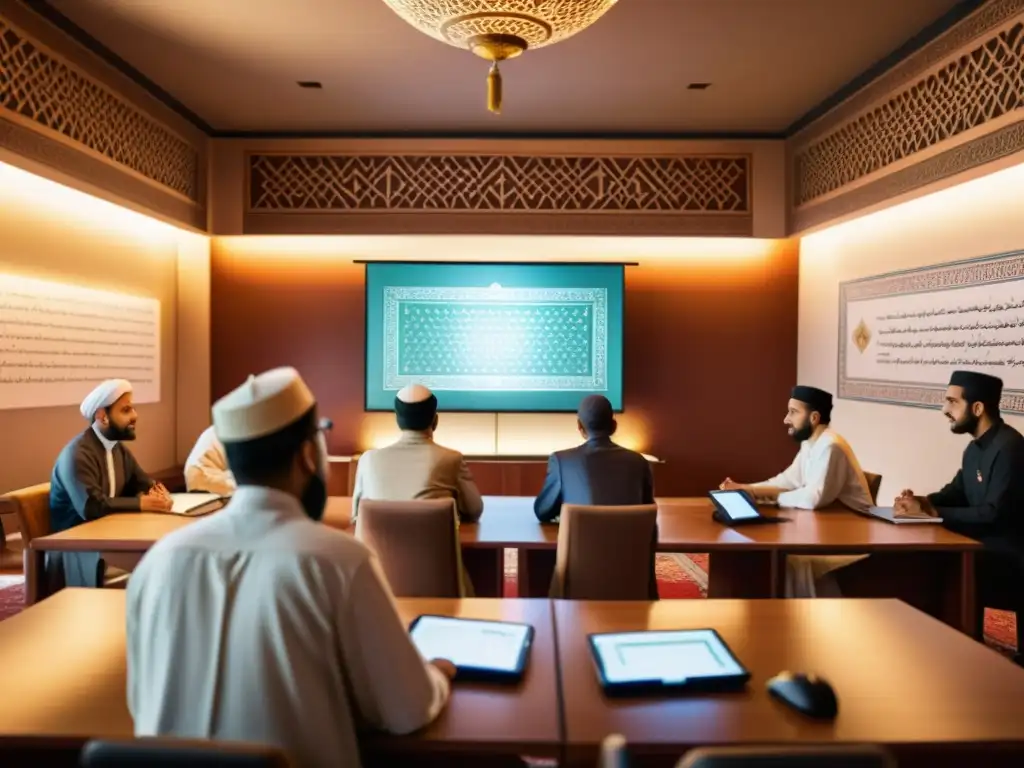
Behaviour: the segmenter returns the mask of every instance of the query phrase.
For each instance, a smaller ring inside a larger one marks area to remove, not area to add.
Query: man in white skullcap
[[[230,496],[236,488],[236,482],[228,466],[226,453],[223,445],[216,436],[215,429],[211,424],[198,438],[184,465],[184,477],[187,490],[219,494],[223,496]]]
[[[150,479],[123,443],[134,440],[137,416],[132,399],[132,385],[122,378],[103,381],[81,403],[80,412],[90,425],[64,447],[58,457],[51,475],[50,506],[50,526],[53,533],[114,513],[171,510],[171,496],[164,487]],[[47,553],[46,566],[52,589],[60,585],[61,569],[65,586],[100,586],[107,568],[98,553]]]
[[[462,453],[434,443],[433,435],[438,423],[437,398],[428,388],[418,384],[411,384],[398,391],[395,400],[395,412],[401,435],[393,445],[365,452],[359,459],[353,494],[353,520],[358,516],[360,499],[395,501],[454,498],[461,520],[476,521],[483,513],[483,501]]]
[[[278,368],[254,377],[213,405],[213,424],[239,487],[225,508],[161,539],[142,559],[127,587],[128,704],[137,734],[267,743],[285,749],[296,766],[360,766],[357,725],[404,734],[425,726],[437,716],[447,700],[453,668],[447,661],[425,662],[409,638],[375,554],[349,534],[319,524],[327,501],[328,455],[314,397],[294,368]]]

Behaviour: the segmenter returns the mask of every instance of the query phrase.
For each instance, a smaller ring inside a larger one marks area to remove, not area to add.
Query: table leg
[[[950,561],[946,583],[945,603],[943,619],[946,623],[958,628],[978,641],[983,640],[983,609],[976,606],[975,571],[975,556],[973,551],[965,551],[960,554],[955,563]],[[952,561],[956,555],[952,554],[948,557]]]
[[[718,551],[710,554],[708,593],[708,598],[737,598],[744,599],[767,598],[778,596],[780,578],[777,553],[769,551],[737,552]]]
[[[504,548],[479,548],[475,547],[462,549],[462,559],[463,565],[473,585],[476,597],[502,598],[504,589]]]
[[[47,596],[46,584],[45,551],[34,549],[30,544],[23,550],[23,564],[25,579],[24,600],[27,607],[43,599]]]

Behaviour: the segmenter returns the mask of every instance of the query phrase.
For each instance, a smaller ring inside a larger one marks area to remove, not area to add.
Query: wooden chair
[[[868,472],[863,472],[867,481],[869,491],[872,503],[877,505],[878,501],[878,494],[880,490],[882,479],[881,475]]]
[[[80,768],[133,768],[140,766],[157,768],[290,768],[291,763],[286,754],[279,749],[264,745],[164,738],[153,737],[119,740],[93,740],[87,743],[81,752],[79,762]]]
[[[50,509],[49,505],[50,483],[46,482],[13,491],[0,497],[0,510],[13,514],[18,524],[22,554],[33,539],[51,534]],[[111,588],[124,588],[130,574],[117,570],[113,571],[108,575],[105,560],[98,558],[96,585]],[[62,585],[53,584],[54,590]]]
[[[473,595],[472,587],[462,568],[456,505],[453,499],[390,501],[361,499],[355,529],[355,536],[375,551],[394,594],[399,597],[464,597]]]
[[[657,541],[657,505],[617,506],[590,506],[565,504],[561,509],[555,569],[549,596],[554,599],[626,600],[650,600],[658,598],[655,564]]]

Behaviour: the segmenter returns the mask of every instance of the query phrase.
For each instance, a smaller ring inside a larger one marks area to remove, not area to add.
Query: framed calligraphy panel
[[[1001,410],[1012,413],[1024,413],[1024,250],[865,278],[840,283],[838,379],[840,398],[940,409],[951,371],[958,369],[971,369],[1000,377],[1005,382]]]

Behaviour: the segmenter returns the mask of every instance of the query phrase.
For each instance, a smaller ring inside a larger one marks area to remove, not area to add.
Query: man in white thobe
[[[790,435],[800,444],[799,452],[790,466],[781,473],[761,483],[741,484],[727,478],[720,486],[724,489],[744,489],[759,500],[776,502],[782,507],[814,510],[838,503],[858,512],[865,512],[873,505],[866,478],[852,450],[846,441],[829,427],[832,408],[832,395],[824,390],[808,386],[796,386],[792,391],[785,420]],[[863,559],[867,555],[845,556],[792,556],[787,556],[786,595],[790,597],[839,597],[839,589],[831,572]]]
[[[184,476],[187,490],[215,493],[225,497],[233,494],[237,486],[227,462],[227,457],[223,446],[216,436],[215,428],[211,425],[199,437],[185,463]]]
[[[294,369],[282,367],[254,377],[213,405],[213,422],[239,486],[226,508],[164,537],[145,555],[129,583],[127,615],[128,703],[138,736],[160,735],[269,744],[285,750],[296,766],[360,766],[357,732],[360,726],[408,734],[431,722],[445,705],[454,668],[447,661],[426,662],[411,641],[374,554],[353,537],[319,524],[326,503],[327,451],[313,396]]]

